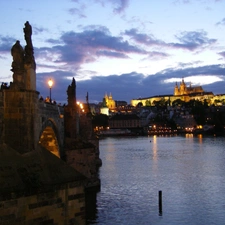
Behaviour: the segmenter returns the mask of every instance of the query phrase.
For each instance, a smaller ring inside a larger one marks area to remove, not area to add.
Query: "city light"
[[[77,104],[79,107],[79,112],[84,112],[84,110],[85,112],[84,107],[82,103],[78,101]]]
[[[49,81],[48,79],[48,83],[50,90],[50,104],[52,102],[51,97],[51,89],[53,85],[53,82],[51,78]]]

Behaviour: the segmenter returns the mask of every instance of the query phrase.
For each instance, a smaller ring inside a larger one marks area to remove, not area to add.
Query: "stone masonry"
[[[98,168],[101,164],[99,153],[98,139],[93,136],[90,117],[83,115],[83,118],[78,117],[76,105],[76,89],[75,78],[67,91],[68,95],[68,104],[65,108],[49,103],[39,102],[39,93],[36,89],[36,66],[31,38],[32,32],[32,28],[28,22],[25,22],[24,35],[27,44],[24,49],[18,40],[12,47],[11,52],[13,59],[12,65],[13,79],[9,86],[2,84],[0,91],[0,224],[23,224],[27,225],[38,224],[76,224],[80,225],[85,224],[86,194],[88,187],[100,187],[100,181],[98,178]]]

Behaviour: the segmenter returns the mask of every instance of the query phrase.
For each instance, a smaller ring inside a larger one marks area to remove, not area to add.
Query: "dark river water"
[[[96,211],[95,218],[89,221],[89,224],[114,225],[158,225],[156,224],[165,225],[218,225],[225,224],[225,137],[207,137],[187,135],[186,136],[164,137],[150,136],[152,137],[107,138],[100,140],[100,156],[103,164],[99,171],[99,175],[101,180],[101,191],[97,193]],[[159,201],[158,194],[162,190],[162,213],[159,213]]]

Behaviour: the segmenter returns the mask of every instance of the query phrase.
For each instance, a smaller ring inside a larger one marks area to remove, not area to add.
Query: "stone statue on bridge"
[[[23,30],[24,32],[24,36],[26,43],[25,49],[21,46],[19,41],[16,41],[11,50],[11,54],[13,58],[12,67],[11,71],[13,72],[13,80],[12,85],[9,86],[13,89],[19,90],[18,89],[32,90],[36,91],[36,65],[34,55],[33,47],[31,38],[32,32],[32,28],[28,21],[25,23],[25,27]]]
[[[24,37],[26,41],[27,45],[25,47],[25,64],[29,64],[34,69],[36,69],[36,64],[34,58],[33,46],[31,37],[32,35],[32,28],[28,21],[25,24],[25,28],[23,29],[24,31]]]
[[[23,29],[24,31],[24,35],[26,42],[28,46],[33,47],[32,44],[31,38],[32,32],[32,28],[28,21],[25,23],[25,28]]]
[[[17,40],[15,44],[12,46],[11,50],[11,54],[13,58],[12,67],[11,71],[16,72],[23,72],[24,70],[24,52],[23,48],[20,44],[20,41]]]
[[[67,93],[68,99],[67,97],[68,101],[68,105],[71,106],[75,106],[76,108],[76,83],[74,78],[73,77],[71,85],[68,86]]]

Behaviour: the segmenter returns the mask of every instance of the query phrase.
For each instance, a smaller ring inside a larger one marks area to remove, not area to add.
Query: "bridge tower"
[[[31,38],[32,32],[32,28],[28,21],[25,23],[24,34],[26,44],[25,49],[21,46],[19,41],[16,41],[11,50],[11,54],[13,58],[12,67],[11,71],[13,72],[13,82],[11,82],[9,87],[8,87],[3,90],[4,106],[4,112],[3,139],[5,143],[22,154],[33,150],[37,148],[37,144],[35,140],[38,140],[38,134],[37,130],[39,130],[40,123],[37,116],[38,110],[38,100],[39,92],[36,91],[36,67],[35,60],[33,52],[33,47]]]

